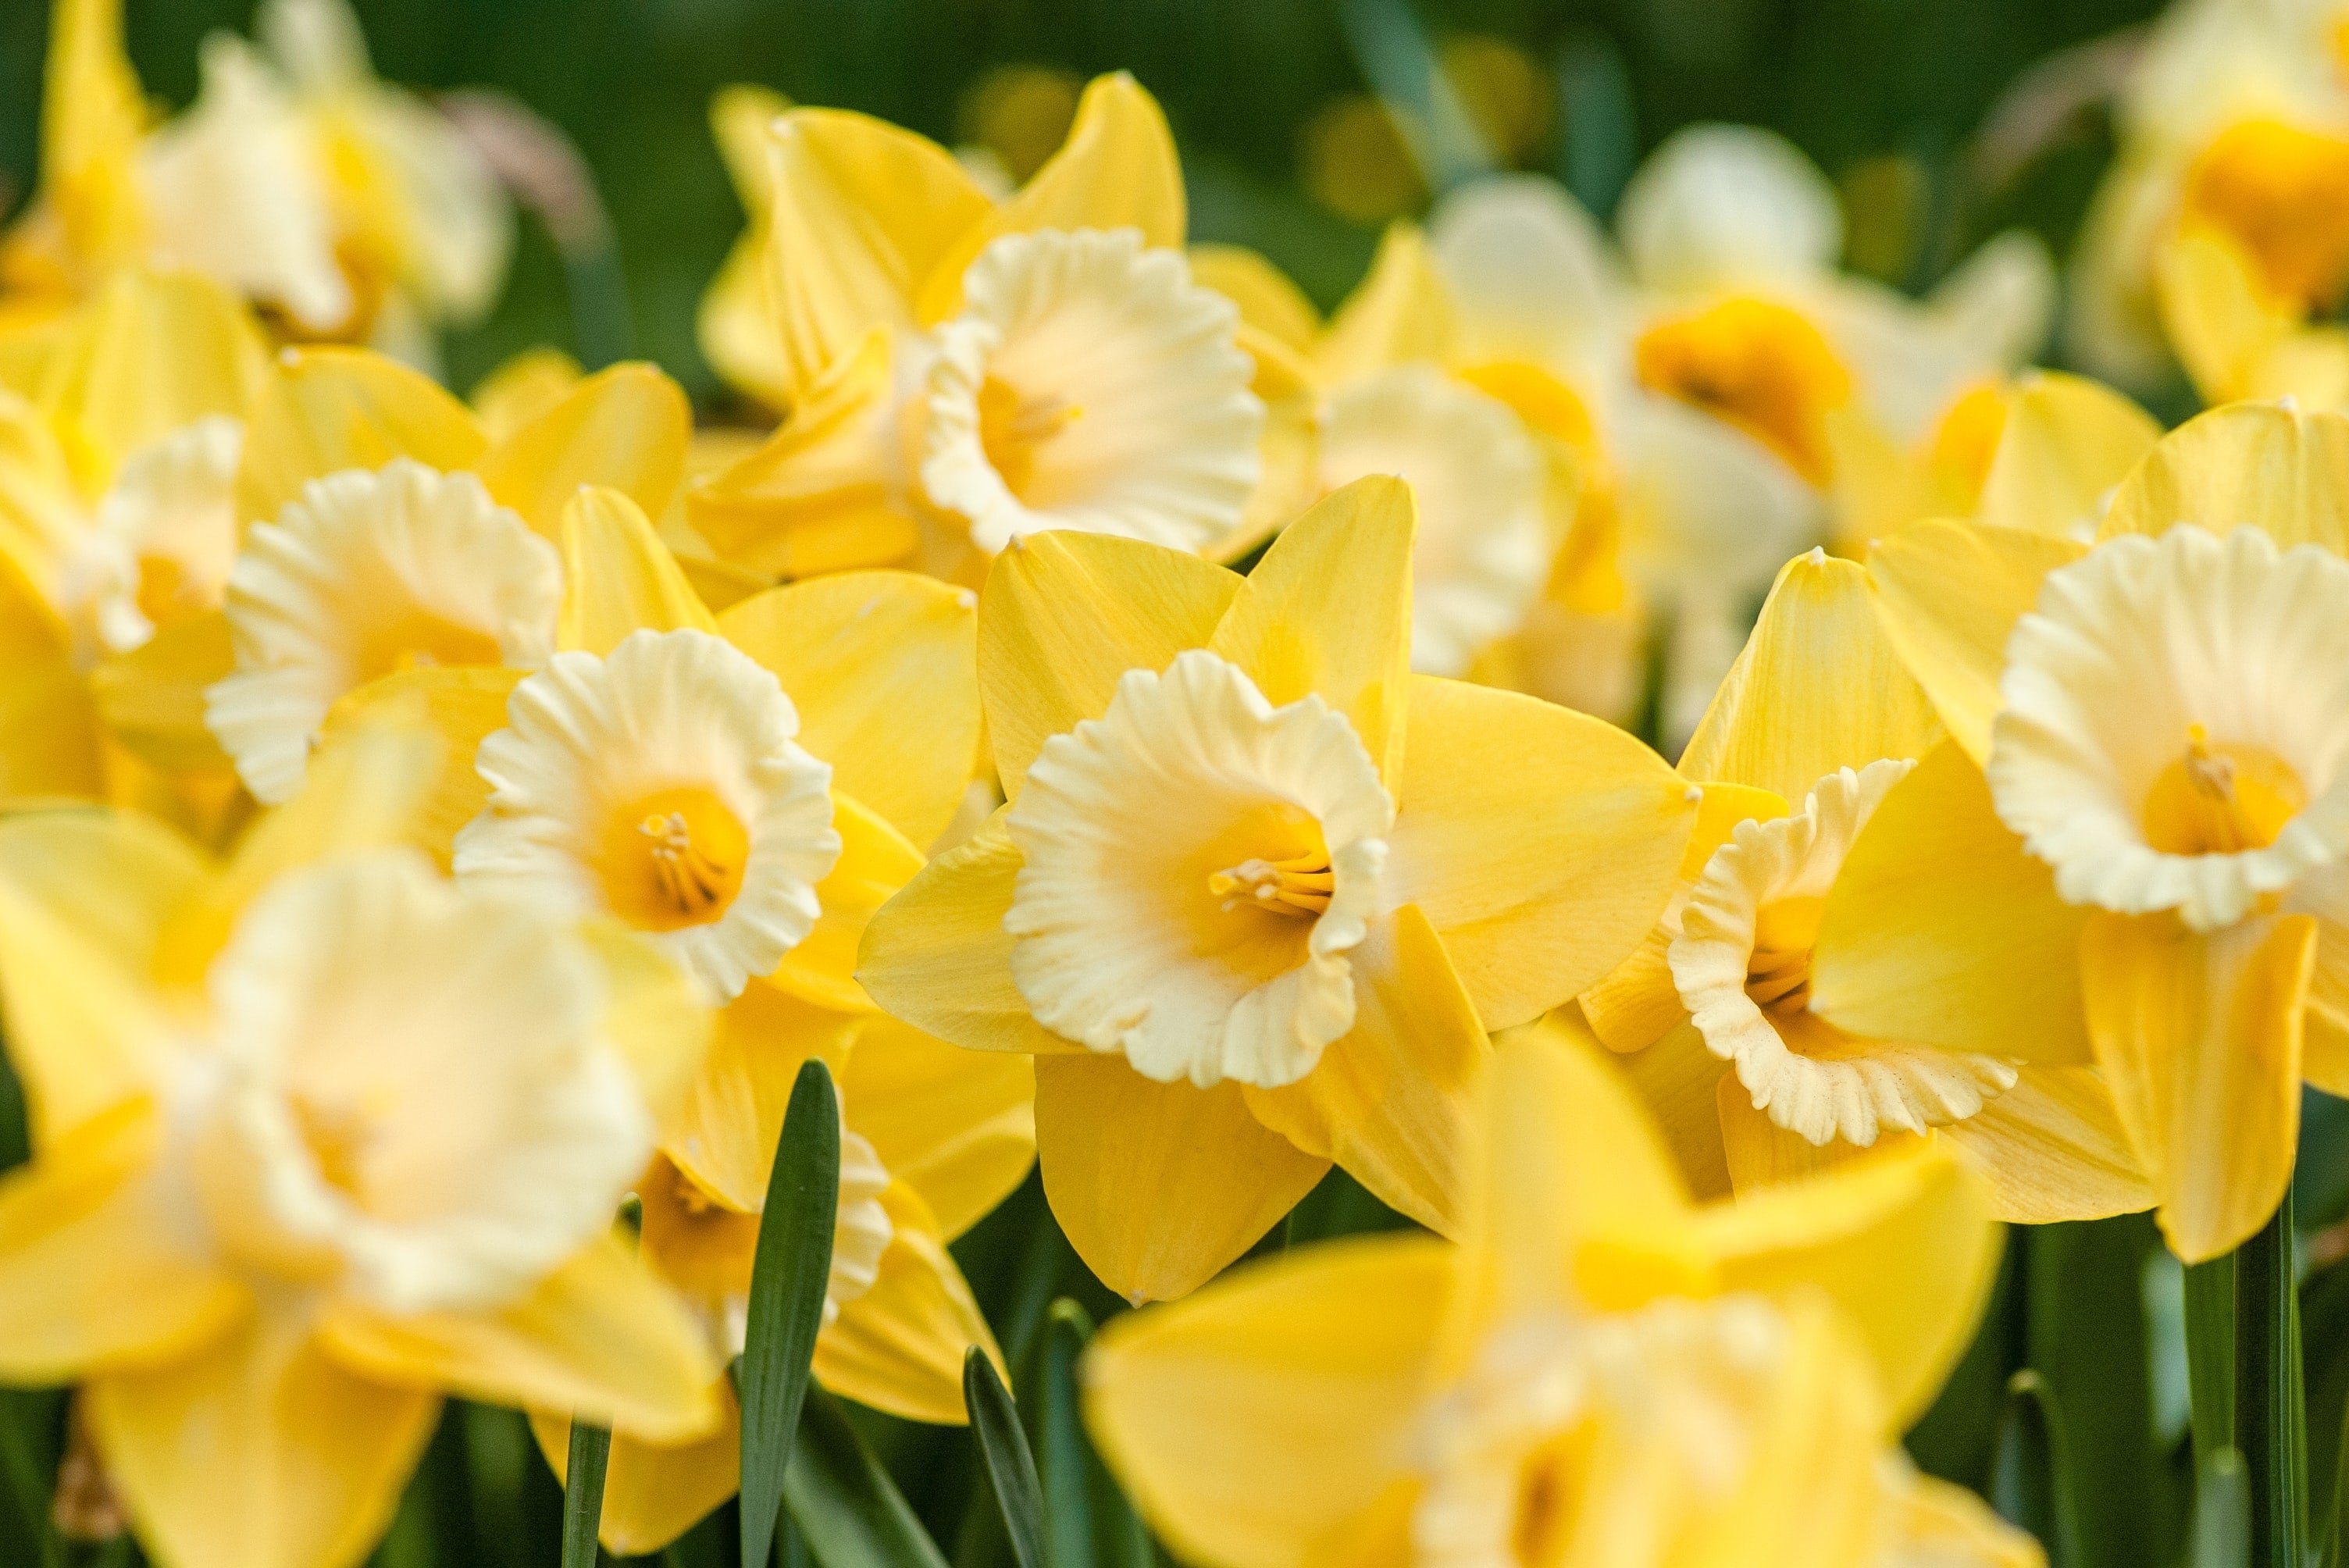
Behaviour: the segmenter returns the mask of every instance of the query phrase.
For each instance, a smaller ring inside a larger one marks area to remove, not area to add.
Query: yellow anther
[[[657,886],[680,914],[702,915],[723,901],[729,889],[728,871],[697,847],[682,812],[648,815],[638,823],[637,831],[651,841],[649,852]]]
[[[2147,794],[2142,819],[2147,843],[2163,852],[2184,855],[2235,853],[2267,847],[2306,802],[2306,793],[2296,774],[2282,759],[2261,748],[2230,745],[2212,746],[2203,725],[2189,725],[2185,753],[2161,773]]]
[[[1222,907],[1226,913],[1246,905],[1288,915],[1317,915],[1328,909],[1335,884],[1334,873],[1326,854],[1309,853],[1277,861],[1252,858],[1210,875],[1207,884],[1212,894],[1224,900]]]

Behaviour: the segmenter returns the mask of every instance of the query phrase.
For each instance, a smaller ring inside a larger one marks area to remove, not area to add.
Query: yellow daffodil
[[[1868,568],[1882,623],[1947,724],[1951,738],[1888,795],[1820,913],[1811,1006],[1844,1029],[2100,1067],[2174,1251],[2190,1263],[2224,1253],[2268,1220],[2292,1165],[2302,1082],[2349,1089],[2340,918],[2341,781],[2327,738],[2349,712],[2341,636],[2349,621],[2349,418],[2241,404],[2200,418],[2163,440],[2119,489],[2095,546],[1972,525],[1930,524],[1880,547]]]
[[[2092,540],[2113,491],[2163,433],[2158,422],[2127,397],[2091,379],[2062,373],[2031,370],[2007,380],[1980,383],[1959,395],[1920,441],[1904,447],[1879,433],[1847,428],[1837,479],[1838,549],[1862,558],[1874,542],[1923,519],[1971,518],[1993,527]]]
[[[765,226],[764,302],[778,354],[725,353],[719,364],[748,364],[751,389],[789,410],[770,442],[695,490],[688,513],[723,559],[770,576],[899,562],[975,581],[988,555],[1032,531],[1081,529],[1198,550],[1242,528],[1261,478],[1265,407],[1249,387],[1265,372],[1245,351],[1234,304],[1193,279],[1184,254],[1185,200],[1175,150],[1155,103],[1123,74],[1090,86],[1064,148],[1020,191],[999,204],[983,193],[947,151],[914,134],[842,110],[789,109],[765,134],[766,175],[750,189],[755,227]],[[738,343],[756,301],[739,265],[709,307],[722,342]],[[723,108],[722,139],[735,143],[740,106],[762,100],[736,98]]]
[[[1077,1251],[1106,1283],[1133,1299],[1183,1295],[1245,1250],[1338,1161],[1394,1207],[1444,1231],[1458,1227],[1465,1108],[1486,1052],[1485,1029],[1526,1023],[1606,970],[1655,919],[1695,815],[1694,792],[1641,745],[1603,723],[1524,696],[1408,673],[1413,528],[1407,489],[1368,479],[1338,492],[1285,531],[1246,579],[1186,553],[1101,535],[1044,534],[999,557],[980,602],[979,666],[988,733],[1009,805],[971,839],[923,869],[868,927],[858,976],[890,1013],[956,1045],[1036,1056],[1038,1138],[1047,1195]]]
[[[384,1527],[432,1429],[441,1392],[579,1411],[636,1435],[675,1441],[712,1427],[711,1358],[685,1306],[609,1231],[708,1036],[708,1015],[681,975],[608,924],[581,925],[540,905],[452,886],[398,840],[431,786],[438,748],[427,736],[375,729],[324,752],[302,792],[256,824],[224,864],[137,814],[80,810],[21,813],[0,824],[0,975],[12,1058],[32,1104],[35,1158],[0,1181],[0,1377],[32,1384],[75,1380],[97,1452],[150,1553],[180,1568],[337,1568],[358,1560]]]
[[[659,1134],[660,1154],[641,1184],[644,1257],[696,1305],[717,1360],[740,1355],[751,1262],[775,1145],[797,1068],[812,1055],[833,1067],[844,1114],[841,1206],[816,1375],[835,1391],[913,1419],[962,1421],[961,1358],[973,1344],[998,1353],[946,1244],[1019,1184],[1032,1160],[1032,1076],[1025,1061],[961,1052],[875,1014],[851,973],[865,919],[912,875],[960,807],[979,744],[971,593],[909,573],[846,573],[761,593],[713,617],[635,504],[617,491],[587,488],[562,513],[563,602],[552,620],[554,650],[534,669],[420,667],[392,675],[346,697],[329,729],[420,699],[450,751],[474,766],[446,783],[424,820],[425,843],[451,861],[459,884],[549,902],[616,921],[674,959],[722,1009],[712,1049]],[[657,1551],[736,1490],[739,1441],[730,1391],[718,1384],[725,1425],[684,1445],[622,1439],[615,1445],[603,1532],[616,1551]],[[551,1459],[565,1451],[559,1409],[539,1422]]]
[[[41,186],[34,208],[0,247],[0,280],[16,312],[35,316],[98,287],[120,266],[141,263],[201,272],[270,311],[292,335],[376,342],[417,358],[431,356],[427,326],[481,315],[502,283],[512,242],[512,210],[492,172],[456,129],[419,100],[374,78],[355,18],[341,0],[270,0],[258,15],[262,49],[223,32],[205,40],[201,95],[183,116],[154,127],[122,45],[119,0],[55,0],[45,93]]]
[[[2336,21],[2326,5],[2246,5],[2221,0],[2191,0],[2174,6],[2156,24],[2116,108],[2119,154],[2093,201],[2070,271],[2067,331],[2072,356],[2095,373],[2135,388],[2158,386],[2176,353],[2209,399],[2316,389],[2349,390],[2336,334],[2301,335],[2302,323],[2330,315],[2349,284],[2349,228],[2341,218],[2349,191],[2349,83],[2343,75]]]
[[[1580,1001],[1598,1036],[1627,1059],[1700,1191],[1747,1191],[1907,1136],[1952,1141],[1987,1173],[2001,1218],[2033,1222],[2102,1216],[2151,1204],[2105,1086],[2091,1068],[2039,1065],[2028,1039],[1952,1050],[1930,1037],[1839,1026],[1820,1016],[1811,968],[1823,908],[1834,905],[1856,841],[1905,779],[1929,777],[1941,729],[1926,696],[1878,627],[1862,568],[1814,552],[1783,570],[1748,645],[1681,760],[1681,772],[1706,787],[1707,802],[1671,905],[1641,951]]]
[[[243,307],[216,286],[191,274],[159,275],[126,270],[81,307],[0,340],[0,587],[11,644],[0,727],[0,796],[75,795],[144,805],[209,838],[235,784],[222,768],[169,779],[119,744],[99,710],[125,666],[157,635],[218,609],[237,542],[235,488],[247,414],[267,375],[264,341]]]
[[[649,366],[619,366],[601,373],[494,443],[462,405],[419,376],[370,351],[283,350],[252,403],[233,503],[244,529],[218,608],[188,614],[115,665],[100,691],[102,709],[124,741],[166,767],[230,764],[264,803],[284,799],[297,787],[329,709],[345,694],[387,673],[421,664],[479,666],[543,660],[552,650],[564,577],[552,538],[561,508],[584,482],[611,484],[655,512],[675,493],[688,452],[689,417],[681,391]]]
[[[1465,1243],[1381,1236],[1333,1243],[1247,1269],[1188,1301],[1119,1317],[1105,1328],[1084,1365],[1088,1424],[1135,1501],[1181,1557],[1217,1568],[1286,1568],[1330,1562],[1580,1568],[1584,1565],[2035,1565],[2039,1549],[1961,1490],[1917,1476],[1894,1442],[1900,1423],[1935,1390],[1979,1313],[1999,1254],[1983,1193],[1956,1161],[1928,1148],[1732,1204],[1692,1205],[1653,1129],[1591,1046],[1559,1028],[1541,1025],[1496,1045]]]

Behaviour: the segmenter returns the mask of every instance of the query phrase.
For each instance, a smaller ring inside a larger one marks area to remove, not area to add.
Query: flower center
[[[1317,850],[1278,860],[1247,859],[1209,876],[1209,892],[1222,900],[1221,909],[1227,913],[1244,905],[1290,916],[1317,916],[1327,910],[1335,889],[1335,877],[1327,850]]]
[[[414,668],[441,666],[496,666],[504,661],[497,637],[416,608],[381,624],[365,628],[357,653],[357,677],[361,683]]]
[[[660,791],[616,814],[600,865],[609,907],[641,930],[667,931],[709,923],[720,917],[740,890],[750,849],[749,837],[739,818],[707,789],[684,788]]]
[[[1801,315],[1782,305],[1749,298],[1733,298],[1651,329],[1640,339],[1635,351],[1635,373],[1647,387],[1713,414],[1762,441],[1814,485],[1826,482],[1833,469],[1825,416],[1850,397],[1850,376],[1823,335]]]
[[[2144,806],[2143,823],[2147,842],[2157,851],[2176,855],[2229,854],[2267,848],[2291,819],[2307,805],[2306,791],[2292,768],[2273,753],[2259,747],[2223,745],[2213,748],[2202,726],[2189,726],[2186,751],[2158,776]]]
[[[1007,488],[1023,500],[1033,473],[1038,451],[1046,442],[1083,415],[1081,407],[1051,395],[1030,398],[999,378],[989,377],[983,381],[977,397],[981,449]]]
[[[1819,897],[1799,897],[1777,900],[1764,906],[1757,913],[1754,946],[1747,963],[1746,993],[1763,1012],[1780,1017],[1807,1012],[1812,951],[1825,901]]]
[[[2252,120],[2233,126],[2217,137],[2194,163],[2187,177],[2182,220],[2219,228],[2238,242],[2251,255],[2270,289],[2308,310],[2329,311],[2349,288],[2349,139],[2271,120]]]

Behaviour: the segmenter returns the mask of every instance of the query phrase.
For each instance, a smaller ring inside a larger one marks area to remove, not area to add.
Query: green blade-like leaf
[[[2298,1303],[2292,1256],[2292,1202],[2290,1189],[2269,1223],[2245,1243],[2235,1253],[2235,1438],[2247,1467],[2252,1506],[2251,1526],[2252,1561],[2261,1568],[2303,1568],[2305,1559],[2306,1433]]]
[[[791,1095],[771,1171],[754,1257],[745,1344],[739,1372],[741,1415],[740,1507],[742,1568],[765,1568],[771,1554],[794,1435],[799,1427],[831,1267],[840,1165],[840,1117],[829,1070],[819,1059],[802,1065]]]
[[[2218,1450],[2235,1447],[2235,1255],[2230,1254],[2185,1268],[2184,1289],[2194,1449],[2198,1469]]]
[[[2053,1391],[2039,1373],[2027,1369],[2012,1376],[1993,1470],[1991,1501],[2002,1518],[2036,1536],[2046,1552],[2050,1568],[2075,1568],[2079,1558],[2062,1416]]]
[[[1038,1470],[1010,1394],[982,1350],[975,1345],[967,1351],[963,1377],[967,1410],[985,1460],[987,1471],[1019,1568],[1044,1568],[1043,1504]]]
[[[2199,1466],[2190,1568],[2247,1568],[2251,1549],[2251,1504],[2248,1472],[2241,1454],[2229,1446],[2213,1450]]]
[[[947,1568],[944,1559],[892,1480],[833,1399],[818,1387],[807,1391],[784,1483],[784,1499],[798,1533],[819,1568]]]
[[[2098,1221],[2030,1226],[2021,1233],[2027,1248],[2028,1365],[2046,1379],[2063,1417],[2065,1452],[2073,1461],[2064,1470],[2071,1517],[2077,1529],[2077,1568],[2136,1568],[2161,1559],[2163,1543],[2175,1539],[2175,1524],[2164,1530],[2168,1477],[2156,1467],[2151,1366],[2143,1281],[2147,1258],[2161,1243],[2148,1216],[2130,1215]]]
[[[561,1556],[562,1568],[595,1568],[601,1512],[611,1439],[609,1431],[574,1419],[572,1425],[566,1465]]]

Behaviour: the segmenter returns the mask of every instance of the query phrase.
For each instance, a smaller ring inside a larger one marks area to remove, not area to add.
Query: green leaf
[[[1048,1560],[1053,1568],[1095,1568],[1092,1492],[1086,1469],[1088,1453],[1078,1407],[1077,1363],[1094,1326],[1080,1305],[1065,1298],[1055,1302],[1048,1314],[1043,1348],[1042,1480],[1047,1515]]]
[[[2251,1507],[2248,1473],[2242,1455],[2231,1447],[2221,1447],[2201,1460],[2199,1470],[2190,1568],[2246,1568],[2250,1562]]]
[[[816,1387],[807,1391],[784,1482],[783,1497],[799,1533],[820,1568],[946,1568],[945,1561],[882,1466],[831,1397]]]
[[[2046,1551],[2050,1568],[2076,1568],[2080,1558],[2071,1501],[2068,1457],[2063,1418],[2053,1390],[2038,1372],[2027,1369],[2015,1373],[2008,1383],[2008,1398],[1993,1468],[1991,1500],[1997,1511],[2010,1522],[2035,1535]]]
[[[2297,1291],[2293,1274],[2292,1201],[2289,1191],[2270,1222],[2237,1250],[2235,1306],[2235,1416],[2237,1442],[2245,1460],[2252,1504],[2251,1528],[2251,1561],[2261,1568],[2303,1568],[2305,1558],[2307,1472],[2304,1399]]]
[[[2028,1364],[2044,1378],[2062,1415],[2064,1448],[2072,1460],[2062,1476],[2076,1539],[2078,1568],[2140,1568],[2161,1558],[2163,1545],[2177,1539],[2168,1475],[2158,1466],[2144,1283],[2147,1260],[2160,1243],[2149,1217],[2139,1214],[2090,1222],[2033,1226],[2020,1233],[2028,1250]]]
[[[1042,1496],[1037,1470],[1011,1397],[982,1349],[974,1345],[966,1353],[963,1381],[967,1410],[985,1461],[988,1476],[1019,1568],[1044,1568]]]
[[[755,1252],[744,1350],[738,1372],[741,1410],[740,1507],[742,1568],[765,1568],[771,1557],[792,1445],[807,1388],[832,1261],[840,1163],[840,1118],[829,1070],[819,1059],[802,1065],[792,1090],[771,1171]]]
[[[2337,1562],[2349,1542],[2340,1538],[2336,1522],[2342,1507],[2349,1504],[2349,1491],[2339,1485],[2340,1471],[2349,1458],[2349,1443],[2343,1440],[2349,1419],[2349,1262],[2336,1262],[2312,1274],[2302,1285],[2300,1305],[2305,1360],[2305,1408],[2308,1426],[2312,1530],[2313,1536],[2333,1540],[2328,1563]]]
[[[575,1419],[572,1423],[566,1467],[561,1556],[562,1568],[596,1568],[601,1511],[611,1441],[609,1431]]]

